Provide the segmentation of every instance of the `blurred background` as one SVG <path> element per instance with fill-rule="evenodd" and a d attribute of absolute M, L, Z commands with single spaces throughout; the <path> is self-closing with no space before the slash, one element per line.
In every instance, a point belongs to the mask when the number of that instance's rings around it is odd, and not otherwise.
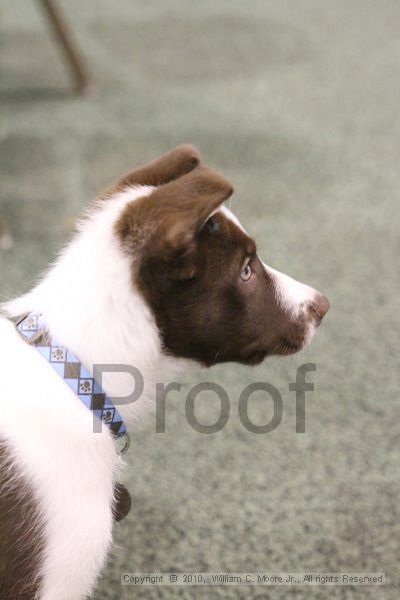
<path fill-rule="evenodd" d="M 395 0 L 251 0 L 204 0 L 200 2 L 140 0 L 57 0 L 87 66 L 93 85 L 90 95 L 75 94 L 65 63 L 38 0 L 7 0 L 0 11 L 0 217 L 14 239 L 11 251 L 0 251 L 0 292 L 5 298 L 26 291 L 69 237 L 75 220 L 96 192 L 124 171 L 188 140 L 199 146 L 207 163 L 221 170 L 236 186 L 232 207 L 258 242 L 259 253 L 267 263 L 325 292 L 332 306 L 310 349 L 294 359 L 268 361 L 256 369 L 226 365 L 190 378 L 183 392 L 169 395 L 165 434 L 156 434 L 153 416 L 134 433 L 124 480 L 135 500 L 131 513 L 115 530 L 116 545 L 94 595 L 95 600 L 123 598 L 399 598 L 400 583 L 398 570 L 400 521 L 399 483 L 400 429 L 398 342 L 400 330 L 399 304 L 400 4 Z M 120 587 L 120 572 L 204 571 L 386 572 L 385 588 L 259 588 Z M 227 427 L 211 436 L 194 432 L 185 419 L 184 400 L 188 385 L 207 379 L 223 384 L 230 395 L 231 413 Z M 244 386 L 254 381 L 268 381 L 280 389 L 284 405 L 282 424 L 267 436 L 245 431 L 237 415 L 237 400 Z M 318 370 L 307 377 L 315 383 L 315 391 L 306 395 L 306 434 L 296 434 L 294 393 L 288 391 L 299 364 L 315 361 Z M 203 394 L 198 404 L 198 419 L 209 424 L 218 418 L 219 404 L 212 395 Z M 271 419 L 271 402 L 255 393 L 249 411 L 256 424 Z"/>

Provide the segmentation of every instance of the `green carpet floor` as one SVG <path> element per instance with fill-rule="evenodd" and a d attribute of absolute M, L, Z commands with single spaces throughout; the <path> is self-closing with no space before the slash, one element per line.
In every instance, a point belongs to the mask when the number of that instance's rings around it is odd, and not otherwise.
<path fill-rule="evenodd" d="M 165 434 L 156 434 L 153 417 L 134 433 L 125 480 L 135 499 L 129 518 L 116 527 L 114 550 L 94 595 L 95 600 L 139 598 L 283 598 L 399 598 L 400 512 L 399 492 L 400 426 L 398 345 L 399 331 L 400 50 L 399 35 L 400 6 L 397 0 L 272 0 L 205 0 L 196 3 L 179 0 L 66 0 L 62 2 L 97 83 L 92 95 L 82 99 L 70 93 L 67 74 L 35 2 L 7 0 L 0 11 L 0 214 L 6 218 L 15 240 L 13 252 L 0 255 L 0 292 L 6 297 L 26 290 L 69 236 L 74 221 L 91 196 L 121 172 L 186 140 L 199 145 L 207 161 L 230 178 L 237 189 L 232 205 L 257 241 L 264 261 L 325 292 L 332 307 L 311 348 L 295 359 L 268 361 L 256 369 L 226 365 L 189 379 L 183 393 L 170 394 Z M 160 587 L 156 589 L 120 587 L 120 571 L 151 572 L 157 571 L 386 572 L 385 588 L 322 588 Z M 193 432 L 185 420 L 184 401 L 189 384 L 209 379 L 223 384 L 230 394 L 231 412 L 227 427 L 212 436 Z M 284 405 L 283 421 L 275 432 L 258 436 L 243 429 L 236 411 L 241 388 L 254 381 L 269 381 L 281 389 Z M 288 388 L 301 362 L 316 362 L 315 392 L 307 395 L 306 434 L 296 434 L 294 395 Z M 260 393 L 251 404 L 251 418 L 259 424 L 270 419 L 270 405 Z M 204 394 L 198 417 L 211 423 L 219 408 L 211 395 Z"/>

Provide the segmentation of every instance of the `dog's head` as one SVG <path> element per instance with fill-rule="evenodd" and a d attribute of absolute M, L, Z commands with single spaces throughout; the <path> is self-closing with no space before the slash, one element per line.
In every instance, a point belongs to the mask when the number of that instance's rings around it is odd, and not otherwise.
<path fill-rule="evenodd" d="M 265 265 L 257 255 L 256 245 L 233 215 L 222 203 L 234 192 L 231 184 L 217 172 L 201 164 L 200 154 L 191 146 L 185 144 L 153 162 L 126 175 L 108 192 L 127 191 L 138 185 L 153 186 L 151 192 L 128 203 L 115 224 L 115 233 L 124 252 L 130 257 L 132 284 L 144 297 L 151 309 L 160 332 L 166 352 L 179 357 L 193 359 L 207 366 L 221 362 L 233 361 L 249 364 L 258 364 L 268 355 L 288 355 L 296 352 L 309 342 L 329 307 L 327 299 L 318 292 Z"/>

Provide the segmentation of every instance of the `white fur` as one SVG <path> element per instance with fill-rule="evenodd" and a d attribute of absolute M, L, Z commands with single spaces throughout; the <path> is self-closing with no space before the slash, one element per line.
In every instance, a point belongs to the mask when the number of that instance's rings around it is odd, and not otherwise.
<path fill-rule="evenodd" d="M 90 413 L 35 349 L 24 343 L 10 323 L 0 318 L 0 362 L 1 366 L 0 389 L 1 417 L 0 438 L 6 441 L 11 449 L 17 464 L 33 487 L 39 502 L 45 525 L 46 553 L 43 572 L 44 584 L 41 600 L 74 599 L 83 597 L 90 589 L 107 552 L 111 539 L 111 516 L 109 508 L 111 503 L 113 473 L 117 464 L 115 458 L 111 436 L 106 428 L 101 434 L 91 434 L 92 420 Z"/>
<path fill-rule="evenodd" d="M 281 305 L 295 321 L 300 315 L 302 310 L 306 310 L 308 305 L 319 295 L 319 292 L 307 285 L 297 281 L 289 276 L 282 273 L 263 263 L 266 270 L 272 278 L 275 284 L 275 289 L 277 298 Z"/>
<path fill-rule="evenodd" d="M 245 229 L 244 228 L 237 217 L 236 216 L 229 208 L 225 206 L 221 206 L 218 210 L 227 218 L 231 220 L 240 230 L 246 233 Z"/>
<path fill-rule="evenodd" d="M 52 334 L 81 359 L 82 363 L 92 372 L 93 364 L 123 364 L 136 366 L 143 375 L 147 390 L 165 373 L 176 367 L 176 363 L 162 353 L 159 333 L 150 310 L 140 293 L 134 290 L 131 274 L 131 258 L 123 253 L 112 228 L 127 203 L 151 193 L 152 187 L 128 188 L 128 189 L 107 201 L 101 209 L 92 213 L 80 226 L 80 231 L 42 281 L 29 293 L 4 306 L 12 316 L 31 311 L 41 312 Z M 103 374 L 102 387 L 111 396 L 127 396 L 134 390 L 134 381 L 128 373 Z M 118 407 L 125 422 L 132 423 L 140 419 L 147 409 L 149 394 L 144 393 L 137 402 Z"/>
<path fill-rule="evenodd" d="M 9 321 L 0 318 L 0 409 L 1 413 L 0 438 L 8 441 L 17 462 L 34 488 L 45 521 L 46 555 L 43 570 L 44 583 L 40 600 L 77 600 L 85 597 L 91 590 L 106 556 L 111 542 L 112 517 L 110 508 L 118 463 L 118 458 L 108 429 L 104 427 L 102 433 L 92 433 L 93 416 L 35 349 L 23 342 Z M 118 407 L 126 424 L 134 423 L 154 399 L 154 383 L 161 380 L 182 362 L 170 359 L 163 354 L 157 328 L 149 309 L 138 292 L 133 291 L 130 261 L 120 249 L 112 226 L 127 203 L 150 193 L 152 187 L 129 189 L 108 201 L 81 224 L 80 231 L 40 283 L 30 293 L 5 305 L 8 315 L 18 315 L 32 311 L 41 311 L 53 335 L 79 357 L 89 370 L 97 363 L 135 365 L 143 375 L 145 387 L 142 397 L 132 404 Z M 125 396 L 132 392 L 134 384 L 131 376 L 121 373 L 104 375 L 103 387 L 110 396 Z"/>
<path fill-rule="evenodd" d="M 36 350 L 25 343 L 8 320 L 0 318 L 0 438 L 8 442 L 17 463 L 32 486 L 40 506 L 45 526 L 46 552 L 43 568 L 43 587 L 39 600 L 80 600 L 90 593 L 110 547 L 112 523 L 111 506 L 114 484 L 119 462 L 108 428 L 97 434 L 92 433 L 93 417 L 66 384 L 42 358 Z M 135 403 L 117 406 L 124 420 L 129 425 L 138 420 L 155 398 L 154 386 L 157 381 L 166 381 L 189 362 L 170 358 L 163 353 L 159 335 L 152 313 L 139 292 L 132 287 L 131 262 L 119 245 L 113 227 L 127 203 L 151 193 L 152 187 L 133 187 L 106 201 L 83 222 L 78 233 L 43 279 L 31 292 L 4 305 L 9 315 L 19 315 L 33 311 L 41 312 L 52 334 L 75 354 L 91 372 L 95 363 L 133 365 L 141 371 L 144 381 L 144 393 Z M 267 267 L 275 279 L 278 296 L 293 314 L 297 314 L 303 302 L 312 297 L 314 291 Z M 134 383 L 130 374 L 114 373 L 103 376 L 103 388 L 110 397 L 127 396 L 132 392 Z M 242 226 L 227 208 L 223 212 L 237 224 Z"/>

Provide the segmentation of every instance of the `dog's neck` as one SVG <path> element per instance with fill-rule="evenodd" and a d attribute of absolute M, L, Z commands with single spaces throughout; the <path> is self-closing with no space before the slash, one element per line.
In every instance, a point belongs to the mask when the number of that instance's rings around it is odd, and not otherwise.
<path fill-rule="evenodd" d="M 186 361 L 181 361 L 168 357 L 163 353 L 159 333 L 149 307 L 134 286 L 131 275 L 131 258 L 125 256 L 114 234 L 113 227 L 120 212 L 129 200 L 149 194 L 153 188 L 141 188 L 134 191 L 124 192 L 108 200 L 81 225 L 79 232 L 39 284 L 29 293 L 6 304 L 5 308 L 9 315 L 15 316 L 34 311 L 42 314 L 52 334 L 75 354 L 91 372 L 94 364 L 116 365 L 116 373 L 104 373 L 102 383 L 105 392 L 111 397 L 122 397 L 131 394 L 135 384 L 131 375 L 119 372 L 117 365 L 133 365 L 141 372 L 144 382 L 144 391 L 141 397 L 133 403 L 117 406 L 126 424 L 134 423 L 155 400 L 155 383 L 168 381 L 185 366 Z"/>

